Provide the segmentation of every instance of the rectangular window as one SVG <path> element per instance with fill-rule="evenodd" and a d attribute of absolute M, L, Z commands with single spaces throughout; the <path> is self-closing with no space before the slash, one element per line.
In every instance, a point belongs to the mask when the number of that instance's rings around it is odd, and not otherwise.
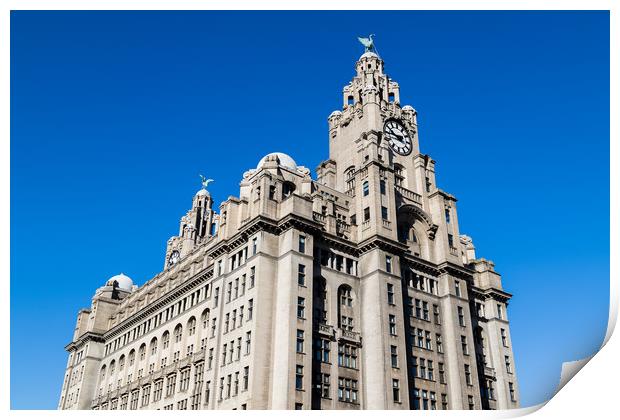
<path fill-rule="evenodd" d="M 512 369 L 511 365 L 510 358 L 509 356 L 505 356 L 505 360 L 506 370 L 507 373 L 512 373 Z"/>
<path fill-rule="evenodd" d="M 316 384 L 314 385 L 318 388 L 320 397 L 323 398 L 330 398 L 330 375 L 325 373 L 317 373 L 315 379 Z"/>
<path fill-rule="evenodd" d="M 438 305 L 433 305 L 433 309 L 434 319 L 435 324 L 440 325 L 441 323 L 441 319 L 440 310 Z"/>
<path fill-rule="evenodd" d="M 339 344 L 338 349 L 338 364 L 340 367 L 344 367 L 348 368 L 357 369 L 357 348 L 351 345 L 345 344 Z"/>
<path fill-rule="evenodd" d="M 338 377 L 338 400 L 344 402 L 357 403 L 358 399 L 358 381 L 356 380 L 342 377 Z"/>
<path fill-rule="evenodd" d="M 390 335 L 396 335 L 396 319 L 395 315 L 390 314 L 389 317 L 389 331 Z"/>
<path fill-rule="evenodd" d="M 510 397 L 511 401 L 515 402 L 516 401 L 514 385 L 512 382 L 509 382 L 509 389 Z"/>
<path fill-rule="evenodd" d="M 302 330 L 297 330 L 296 339 L 296 352 L 299 353 L 304 353 L 304 331 Z"/>
<path fill-rule="evenodd" d="M 507 347 L 507 337 L 505 329 L 502 328 L 500 331 L 501 333 L 501 338 L 503 346 Z"/>
<path fill-rule="evenodd" d="M 391 364 L 392 368 L 398 368 L 398 361 L 397 346 L 391 345 L 390 348 L 391 360 Z"/>
<path fill-rule="evenodd" d="M 302 390 L 303 388 L 303 366 L 301 365 L 296 365 L 296 367 L 295 386 L 297 390 Z"/>
<path fill-rule="evenodd" d="M 442 410 L 448 410 L 448 399 L 447 394 L 441 394 L 441 398 Z"/>
<path fill-rule="evenodd" d="M 456 280 L 458 281 L 455 281 L 455 293 L 457 297 L 461 297 L 460 281 Z"/>
<path fill-rule="evenodd" d="M 249 299 L 248 304 L 248 313 L 247 320 L 250 321 L 253 317 L 253 299 Z"/>
<path fill-rule="evenodd" d="M 393 305 L 394 305 L 394 287 L 393 285 L 388 283 L 387 286 L 387 300 L 388 304 Z"/>
<path fill-rule="evenodd" d="M 297 317 L 303 319 L 305 318 L 305 298 L 301 297 L 298 297 L 297 310 Z"/>
<path fill-rule="evenodd" d="M 458 316 L 458 321 L 460 326 L 464 327 L 465 325 L 464 311 L 462 307 L 458 306 L 457 308 Z"/>
<path fill-rule="evenodd" d="M 455 248 L 454 245 L 454 241 L 453 236 L 452 234 L 448 234 L 448 240 L 449 246 L 451 249 Z"/>
<path fill-rule="evenodd" d="M 392 273 L 392 257 L 386 255 L 386 260 L 385 258 L 386 264 L 386 269 L 387 273 Z"/>
<path fill-rule="evenodd" d="M 255 284 L 255 267 L 251 267 L 250 270 L 250 281 L 249 288 L 253 288 Z"/>
<path fill-rule="evenodd" d="M 256 255 L 257 251 L 257 238 L 255 237 L 253 238 L 252 239 L 252 255 Z"/>
<path fill-rule="evenodd" d="M 384 220 L 388 220 L 388 209 L 386 207 L 382 206 L 381 209 L 381 213 L 383 221 Z"/>
<path fill-rule="evenodd" d="M 400 402 L 400 390 L 399 381 L 398 379 L 394 379 L 392 380 L 392 384 L 393 398 L 394 402 Z"/>
<path fill-rule="evenodd" d="M 461 341 L 462 351 L 464 355 L 468 355 L 469 354 L 468 349 L 467 337 L 462 335 L 460 339 Z"/>
<path fill-rule="evenodd" d="M 365 207 L 363 211 L 364 218 L 364 222 L 370 220 L 370 211 L 369 207 Z"/>
<path fill-rule="evenodd" d="M 369 194 L 369 183 L 368 181 L 364 181 L 362 185 L 363 189 L 363 196 L 368 196 Z"/>
<path fill-rule="evenodd" d="M 303 286 L 305 286 L 305 265 L 301 264 L 299 264 L 298 267 L 298 285 Z"/>
<path fill-rule="evenodd" d="M 249 384 L 249 367 L 247 366 L 245 367 L 244 368 L 243 381 L 243 385 L 242 389 L 245 391 L 246 390 L 248 390 Z"/>
<path fill-rule="evenodd" d="M 470 366 L 467 364 L 464 365 L 464 370 L 465 374 L 466 384 L 470 386 L 473 385 L 472 380 Z"/>
<path fill-rule="evenodd" d="M 306 239 L 306 237 L 302 235 L 299 236 L 298 250 L 299 252 L 304 253 L 305 253 Z"/>
<path fill-rule="evenodd" d="M 383 195 L 387 194 L 386 193 L 386 184 L 385 180 L 380 180 L 380 193 Z"/>
<path fill-rule="evenodd" d="M 430 321 L 429 310 L 428 302 L 423 301 L 422 303 L 423 307 L 423 316 L 422 318 L 426 321 Z"/>
<path fill-rule="evenodd" d="M 446 223 L 450 223 L 450 210 L 449 208 L 445 208 L 445 217 Z"/>
<path fill-rule="evenodd" d="M 303 403 L 295 402 L 295 410 L 303 410 Z"/>
<path fill-rule="evenodd" d="M 445 384 L 446 382 L 445 375 L 444 364 L 442 363 L 438 363 L 439 376 L 439 380 L 441 384 Z"/>
<path fill-rule="evenodd" d="M 502 306 L 501 304 L 497 304 L 497 309 L 498 317 L 499 319 L 503 319 L 503 315 Z"/>
<path fill-rule="evenodd" d="M 216 287 L 214 293 L 214 308 L 218 306 L 219 298 L 219 287 Z"/>
<path fill-rule="evenodd" d="M 315 340 L 315 346 L 314 352 L 315 356 L 315 360 L 319 362 L 329 363 L 330 359 L 330 340 L 328 339 L 319 338 Z"/>
<path fill-rule="evenodd" d="M 469 410 L 474 410 L 475 408 L 474 399 L 472 395 L 468 395 L 468 406 Z"/>

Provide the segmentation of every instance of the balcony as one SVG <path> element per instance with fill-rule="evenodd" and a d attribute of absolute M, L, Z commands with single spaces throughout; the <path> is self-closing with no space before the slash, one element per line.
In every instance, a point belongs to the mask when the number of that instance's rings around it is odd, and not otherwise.
<path fill-rule="evenodd" d="M 408 199 L 412 201 L 421 207 L 422 205 L 422 196 L 401 186 L 396 185 L 395 187 L 396 191 L 402 195 L 403 197 Z"/>
<path fill-rule="evenodd" d="M 495 373 L 495 369 L 487 366 L 484 366 L 483 370 L 484 372 L 484 376 L 489 378 L 493 378 L 494 379 L 496 375 Z"/>
<path fill-rule="evenodd" d="M 323 324 L 319 323 L 321 324 L 318 324 L 318 333 L 321 334 L 331 337 L 334 335 L 334 330 L 332 326 L 331 325 Z"/>
<path fill-rule="evenodd" d="M 344 340 L 357 344 L 361 344 L 361 337 L 359 333 L 351 331 L 340 329 L 338 330 L 339 334 L 338 338 L 342 340 Z"/>
<path fill-rule="evenodd" d="M 325 224 L 325 215 L 322 214 L 317 212 L 313 212 L 313 220 L 319 223 Z"/>

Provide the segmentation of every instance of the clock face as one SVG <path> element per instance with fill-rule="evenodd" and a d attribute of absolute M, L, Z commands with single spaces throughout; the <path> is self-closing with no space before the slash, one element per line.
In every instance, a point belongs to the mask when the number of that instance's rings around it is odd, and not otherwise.
<path fill-rule="evenodd" d="M 386 137 L 392 150 L 397 153 L 404 156 L 410 154 L 412 150 L 412 141 L 408 131 L 399 121 L 391 119 L 385 122 L 384 127 L 384 134 Z"/>
<path fill-rule="evenodd" d="M 177 263 L 180 257 L 179 251 L 175 250 L 170 254 L 168 261 L 168 266 L 171 266 Z"/>

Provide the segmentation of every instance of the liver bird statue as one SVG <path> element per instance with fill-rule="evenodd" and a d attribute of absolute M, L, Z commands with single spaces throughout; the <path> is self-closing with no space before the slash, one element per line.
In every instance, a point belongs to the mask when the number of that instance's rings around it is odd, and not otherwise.
<path fill-rule="evenodd" d="M 199 175 L 201 179 L 202 187 L 205 189 L 207 189 L 209 183 L 214 182 L 214 180 L 212 179 L 206 179 L 206 177 L 201 174 Z"/>
<path fill-rule="evenodd" d="M 373 39 L 374 34 L 370 34 L 367 38 L 363 37 L 358 37 L 359 42 L 365 47 L 365 52 L 376 52 Z"/>

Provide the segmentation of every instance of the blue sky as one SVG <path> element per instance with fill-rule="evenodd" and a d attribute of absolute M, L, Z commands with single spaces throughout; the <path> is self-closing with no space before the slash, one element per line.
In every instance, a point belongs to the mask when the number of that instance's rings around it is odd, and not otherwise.
<path fill-rule="evenodd" d="M 478 255 L 493 260 L 507 290 L 515 295 L 508 307 L 523 407 L 549 399 L 558 383 L 562 362 L 586 357 L 599 348 L 607 325 L 609 293 L 609 15 L 605 12 L 11 12 L 11 408 L 56 408 L 66 362 L 65 344 L 70 342 L 78 309 L 89 306 L 92 293 L 111 276 L 124 271 L 140 285 L 162 269 L 166 240 L 178 231 L 178 221 L 190 205 L 202 172 L 217 181 L 209 186 L 217 203 L 237 193 L 242 174 L 268 152 L 283 151 L 311 169 L 328 156 L 327 115 L 341 106 L 341 89 L 354 75 L 354 63 L 363 50 L 355 36 L 373 33 L 388 74 L 401 85 L 401 101 L 418 109 L 421 150 L 435 159 L 439 187 L 457 196 L 461 232 L 473 236 Z"/>

